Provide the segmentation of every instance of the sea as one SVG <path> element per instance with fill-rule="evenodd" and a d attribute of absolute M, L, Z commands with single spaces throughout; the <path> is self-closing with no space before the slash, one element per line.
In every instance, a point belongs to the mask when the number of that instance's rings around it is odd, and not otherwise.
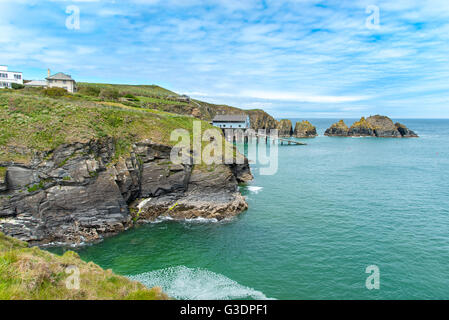
<path fill-rule="evenodd" d="M 255 180 L 239 188 L 249 203 L 249 209 L 238 217 L 220 222 L 202 219 L 182 222 L 162 221 L 138 227 L 94 245 L 87 246 L 77 250 L 83 260 L 92 261 L 104 268 L 139 281 L 150 287 L 159 286 L 169 295 L 178 299 L 439 299 L 449 299 L 449 120 L 421 119 L 395 119 L 419 134 L 420 138 L 344 138 L 323 136 L 325 129 L 340 119 L 307 119 L 317 127 L 319 136 L 313 139 L 300 139 L 308 145 L 278 145 L 278 169 L 273 175 L 261 175 L 263 165 L 256 162 L 251 165 Z M 356 119 L 344 119 L 349 126 Z"/>

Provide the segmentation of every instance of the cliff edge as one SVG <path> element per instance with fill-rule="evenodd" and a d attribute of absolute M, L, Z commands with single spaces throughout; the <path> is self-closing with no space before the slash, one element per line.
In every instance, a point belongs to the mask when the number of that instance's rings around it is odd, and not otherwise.
<path fill-rule="evenodd" d="M 192 130 L 193 118 L 152 110 L 129 107 L 118 103 L 98 103 L 86 102 L 82 97 L 77 100 L 72 96 L 55 98 L 43 97 L 39 91 L 0 93 L 0 118 L 2 123 L 0 145 L 0 231 L 8 235 L 33 244 L 76 245 L 101 240 L 104 236 L 113 235 L 125 230 L 137 223 L 149 222 L 162 216 L 174 219 L 192 219 L 201 217 L 220 220 L 237 215 L 247 209 L 247 203 L 238 190 L 238 184 L 252 179 L 248 163 L 234 164 L 193 165 L 191 160 L 184 164 L 173 164 L 170 159 L 175 142 L 170 140 L 170 133 L 175 129 Z M 203 122 L 204 129 L 211 128 L 209 124 Z"/>

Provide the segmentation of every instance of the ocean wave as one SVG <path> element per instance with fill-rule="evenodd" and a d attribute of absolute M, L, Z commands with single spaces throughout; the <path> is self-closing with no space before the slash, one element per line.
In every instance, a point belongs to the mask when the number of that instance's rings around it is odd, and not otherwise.
<path fill-rule="evenodd" d="M 231 279 L 223 275 L 212 272 L 208 270 L 197 268 L 190 268 L 183 266 L 178 266 L 140 274 L 132 276 L 128 276 L 129 279 L 139 282 L 150 288 L 153 287 L 161 287 L 166 294 L 176 299 L 185 300 L 221 300 L 244 299 L 265 300 L 269 299 L 261 292 L 242 285 Z"/>
<path fill-rule="evenodd" d="M 219 220 L 215 218 L 206 218 L 200 217 L 189 219 L 174 219 L 173 217 L 166 215 L 168 216 L 160 216 L 155 219 L 155 220 L 148 222 L 151 224 L 157 224 L 169 221 L 175 221 L 180 223 L 193 224 L 199 224 L 218 223 L 226 223 L 231 221 L 235 218 L 233 217 L 226 218 L 222 220 Z"/>
<path fill-rule="evenodd" d="M 258 193 L 263 190 L 263 187 L 253 186 L 249 186 L 247 187 L 248 191 L 249 191 L 255 194 L 259 194 Z"/>
<path fill-rule="evenodd" d="M 190 223 L 215 223 L 219 222 L 219 220 L 214 218 L 209 218 L 197 217 L 199 218 L 190 219 L 186 219 L 182 220 L 183 222 Z"/>

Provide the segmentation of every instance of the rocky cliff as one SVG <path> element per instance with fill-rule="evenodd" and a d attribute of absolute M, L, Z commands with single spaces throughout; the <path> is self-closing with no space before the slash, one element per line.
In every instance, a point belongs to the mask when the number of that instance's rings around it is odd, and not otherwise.
<path fill-rule="evenodd" d="M 133 144 L 130 157 L 116 159 L 116 143 L 111 137 L 87 142 L 63 145 L 50 152 L 36 153 L 29 165 L 18 165 L 14 163 L 4 163 L 0 164 L 6 171 L 0 194 L 0 231 L 23 241 L 40 244 L 56 243 L 75 244 L 100 240 L 103 236 L 112 235 L 127 229 L 135 223 L 143 223 L 164 216 L 174 219 L 213 218 L 219 220 L 239 214 L 247 208 L 246 201 L 238 191 L 238 183 L 252 179 L 248 164 L 238 165 L 217 165 L 210 167 L 172 164 L 170 160 L 171 147 L 146 140 Z"/>
<path fill-rule="evenodd" d="M 326 130 L 325 135 L 330 136 L 357 137 L 367 136 L 368 137 L 391 137 L 395 138 L 408 137 L 419 137 L 416 133 L 409 129 L 405 125 L 398 123 L 394 124 L 392 120 L 386 116 L 377 115 L 371 116 L 366 119 L 363 117 L 358 121 L 356 121 L 349 129 L 342 119 L 337 123 L 334 124 Z"/>
<path fill-rule="evenodd" d="M 294 137 L 301 138 L 313 138 L 317 136 L 317 134 L 316 127 L 312 125 L 309 121 L 304 120 L 300 122 L 299 121 L 296 123 L 295 128 L 293 135 Z"/>
<path fill-rule="evenodd" d="M 283 119 L 279 121 L 277 125 L 278 133 L 280 137 L 291 137 L 293 133 L 292 123 L 291 120 Z"/>

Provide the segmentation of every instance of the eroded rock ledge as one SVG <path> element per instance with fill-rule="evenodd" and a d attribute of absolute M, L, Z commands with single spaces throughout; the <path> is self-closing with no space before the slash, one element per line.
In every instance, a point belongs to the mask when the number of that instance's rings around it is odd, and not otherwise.
<path fill-rule="evenodd" d="M 125 159 L 113 159 L 116 153 L 114 140 L 112 138 L 62 146 L 48 154 L 38 154 L 28 166 L 11 163 L 4 163 L 0 165 L 7 168 L 5 176 L 0 186 L 0 231 L 15 238 L 35 244 L 47 244 L 52 243 L 76 245 L 81 243 L 100 240 L 104 236 L 116 234 L 129 228 L 134 224 L 147 222 L 161 216 L 169 216 L 174 219 L 195 218 L 213 218 L 219 220 L 236 215 L 247 209 L 247 203 L 238 190 L 238 183 L 253 179 L 248 164 L 216 165 L 212 167 L 193 167 L 189 165 L 175 165 L 170 162 L 171 147 L 146 141 L 135 144 L 131 155 Z"/>

